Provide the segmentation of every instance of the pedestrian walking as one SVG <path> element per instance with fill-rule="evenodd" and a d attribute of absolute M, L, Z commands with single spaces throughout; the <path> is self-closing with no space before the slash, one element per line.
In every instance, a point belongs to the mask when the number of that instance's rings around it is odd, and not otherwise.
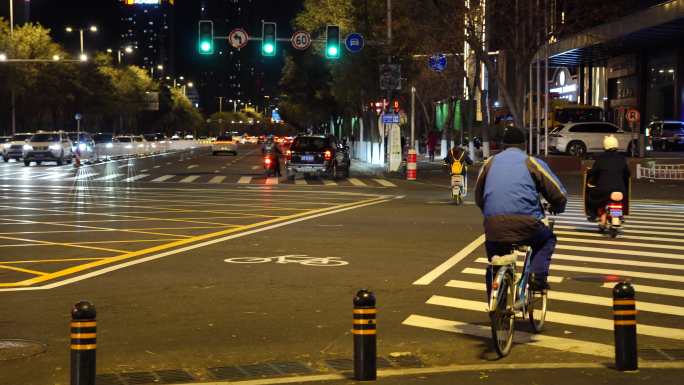
<path fill-rule="evenodd" d="M 433 163 L 435 156 L 435 151 L 438 138 L 438 136 L 437 132 L 433 131 L 431 131 L 428 136 L 427 144 L 429 157 L 429 161 Z"/>

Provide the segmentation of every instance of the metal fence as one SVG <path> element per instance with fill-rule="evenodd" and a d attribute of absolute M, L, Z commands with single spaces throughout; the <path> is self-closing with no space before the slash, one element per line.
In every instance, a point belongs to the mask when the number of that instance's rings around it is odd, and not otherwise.
<path fill-rule="evenodd" d="M 666 180 L 684 180 L 684 164 L 657 164 L 649 167 L 645 167 L 637 163 L 636 169 L 637 179 Z"/>

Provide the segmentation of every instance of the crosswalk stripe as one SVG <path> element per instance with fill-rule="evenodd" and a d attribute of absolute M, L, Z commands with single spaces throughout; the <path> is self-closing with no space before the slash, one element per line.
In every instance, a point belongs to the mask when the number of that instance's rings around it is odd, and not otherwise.
<path fill-rule="evenodd" d="M 599 242 L 603 245 L 630 246 L 636 247 L 651 248 L 674 250 L 684 250 L 684 246 L 672 245 L 665 245 L 659 244 L 638 242 L 616 241 L 610 241 L 604 239 Z M 567 237 L 557 237 L 558 241 L 568 242 L 573 243 L 584 243 L 597 244 L 596 240 L 592 239 L 573 238 Z"/>
<path fill-rule="evenodd" d="M 631 239 L 649 241 L 655 242 L 678 243 L 684 243 L 684 239 L 667 238 L 659 237 L 652 237 L 640 236 L 625 234 L 620 235 L 620 239 Z M 592 232 L 567 231 L 563 230 L 554 230 L 555 235 L 567 235 L 588 237 L 599 238 L 604 238 L 599 242 L 603 243 L 605 238 L 605 234 L 596 233 L 596 229 Z"/>
<path fill-rule="evenodd" d="M 109 174 L 105 176 L 95 179 L 93 180 L 98 181 L 102 181 L 111 180 L 117 178 L 121 176 L 121 174 L 113 173 L 115 174 Z"/>
<path fill-rule="evenodd" d="M 385 187 L 398 187 L 395 184 L 385 179 L 382 179 L 378 178 L 376 179 L 372 179 L 376 182 L 381 185 Z"/>
<path fill-rule="evenodd" d="M 552 257 L 553 259 L 566 260 L 578 262 L 583 262 L 605 264 L 609 264 L 633 266 L 679 270 L 684 270 L 684 264 L 677 264 L 632 260 L 609 258 L 604 258 L 581 256 L 562 254 L 558 254 L 554 253 Z"/>
<path fill-rule="evenodd" d="M 144 169 L 139 171 L 142 173 L 145 173 L 149 171 L 149 169 Z"/>
<path fill-rule="evenodd" d="M 599 306 L 610 307 L 614 306 L 612 296 L 597 296 L 565 292 L 554 290 L 548 290 L 548 296 L 549 300 L 582 303 Z M 684 317 L 684 307 L 675 306 L 646 302 L 640 300 L 637 304 L 638 311 L 652 312 L 656 313 L 680 316 Z M 479 291 L 485 294 L 485 288 L 483 284 L 474 282 L 455 280 L 451 280 L 445 286 L 452 288 Z"/>
<path fill-rule="evenodd" d="M 243 176 L 239 178 L 238 183 L 239 184 L 247 184 L 251 183 L 252 177 L 248 176 Z"/>
<path fill-rule="evenodd" d="M 684 297 L 684 290 L 651 286 L 637 284 L 632 285 L 637 293 L 645 293 L 663 295 L 669 296 Z M 605 283 L 601 286 L 604 288 L 613 289 L 616 285 L 615 281 L 610 283 Z"/>
<path fill-rule="evenodd" d="M 97 173 L 90 173 L 86 172 L 84 173 L 80 173 L 73 178 L 74 180 L 78 180 L 89 179 L 93 178 L 101 174 Z"/>
<path fill-rule="evenodd" d="M 334 180 L 323 179 L 323 184 L 326 186 L 336 186 L 338 185 L 337 182 L 333 181 Z"/>
<path fill-rule="evenodd" d="M 250 168 L 253 170 L 257 170 L 261 168 L 261 166 L 255 165 Z"/>
<path fill-rule="evenodd" d="M 199 165 L 190 165 L 186 168 L 189 169 L 191 169 L 199 167 Z"/>
<path fill-rule="evenodd" d="M 684 226 L 657 226 L 639 225 L 638 228 L 641 229 L 667 230 L 684 230 Z M 561 224 L 567 224 L 586 225 L 590 224 L 586 220 L 582 221 L 570 220 L 559 218 L 554 222 Z M 634 221 L 628 221 L 625 225 L 626 228 L 632 228 L 631 224 Z"/>
<path fill-rule="evenodd" d="M 621 230 L 623 233 L 632 234 L 639 234 L 658 235 L 677 236 L 681 236 L 682 232 L 668 232 L 645 230 L 633 230 L 626 228 Z M 592 227 L 582 226 L 569 226 L 556 224 L 554 229 L 567 229 L 578 230 L 593 231 L 597 231 L 597 226 Z"/>
<path fill-rule="evenodd" d="M 277 177 L 270 177 L 266 179 L 265 184 L 270 185 L 275 185 L 279 184 L 279 181 Z"/>
<path fill-rule="evenodd" d="M 51 173 L 51 174 L 37 178 L 32 178 L 35 179 L 46 180 L 50 180 L 63 179 L 68 177 L 72 174 L 63 173 L 57 174 Z"/>
<path fill-rule="evenodd" d="M 483 269 L 473 268 L 464 268 L 461 272 L 465 274 L 474 275 L 481 276 L 479 277 L 484 277 L 486 272 L 486 269 L 482 268 Z M 547 277 L 547 281 L 551 283 L 561 283 L 564 279 L 563 277 L 550 275 Z M 484 288 L 484 280 L 482 284 Z"/>
<path fill-rule="evenodd" d="M 647 213 L 653 214 L 651 213 L 657 212 L 679 214 L 684 214 L 684 207 L 680 206 L 676 207 L 652 207 L 634 206 L 630 206 L 630 212 L 641 213 Z M 576 205 L 568 204 L 566 207 L 582 210 L 584 209 L 584 205 Z"/>
<path fill-rule="evenodd" d="M 306 185 L 308 184 L 306 180 L 304 179 L 295 179 L 294 183 L 297 185 Z"/>
<path fill-rule="evenodd" d="M 667 221 L 678 222 L 684 222 L 684 216 L 667 214 L 658 214 L 658 216 L 647 215 L 630 213 L 627 217 L 630 221 L 633 219 L 642 219 L 655 220 L 663 222 L 663 218 L 667 218 Z M 575 210 L 566 210 L 564 213 L 554 217 L 557 218 L 571 218 L 586 219 L 586 216 L 583 211 Z"/>
<path fill-rule="evenodd" d="M 653 224 L 655 219 L 656 223 L 660 223 L 678 227 L 684 229 L 684 223 L 679 223 L 684 221 L 680 221 L 655 217 L 647 217 L 652 220 L 643 220 L 635 219 L 636 217 L 630 215 L 626 217 L 626 224 L 630 225 L 635 224 Z M 586 217 L 582 216 L 573 216 L 561 215 L 560 217 L 556 217 L 556 221 L 571 220 L 578 220 L 582 222 L 591 223 L 586 220 Z"/>
<path fill-rule="evenodd" d="M 131 182 L 142 179 L 149 176 L 149 174 L 141 174 L 134 176 L 124 179 L 123 182 Z"/>
<path fill-rule="evenodd" d="M 610 248 L 596 247 L 572 246 L 574 245 L 558 244 L 555 249 L 576 251 L 593 252 L 609 254 L 614 254 L 646 257 L 653 258 L 662 258 L 684 260 L 684 254 L 665 253 L 635 250 Z"/>
<path fill-rule="evenodd" d="M 157 169 L 161 167 L 162 166 L 158 165 L 156 165 L 152 168 Z"/>
<path fill-rule="evenodd" d="M 546 318 L 547 322 L 564 324 L 574 326 L 582 325 L 582 327 L 613 331 L 614 326 L 613 320 L 559 312 L 547 311 Z M 433 295 L 426 303 L 433 305 L 437 305 L 466 310 L 484 312 L 487 305 L 483 302 Z M 680 329 L 648 325 L 640 323 L 637 329 L 638 334 L 668 339 L 684 340 L 684 329 Z"/>
<path fill-rule="evenodd" d="M 357 178 L 349 178 L 347 179 L 352 185 L 359 186 L 367 186 L 364 182 Z"/>
<path fill-rule="evenodd" d="M 116 168 L 122 169 L 121 168 L 133 167 L 134 165 L 133 163 L 129 163 L 127 164 L 121 165 Z"/>
<path fill-rule="evenodd" d="M 190 183 L 200 178 L 200 176 L 198 175 L 191 175 L 184 178 L 179 181 L 181 183 Z"/>
<path fill-rule="evenodd" d="M 209 182 L 211 184 L 219 184 L 223 182 L 226 178 L 226 176 L 216 176 L 212 178 L 211 178 Z"/>
<path fill-rule="evenodd" d="M 556 271 L 563 271 L 604 275 L 615 275 L 633 278 L 640 278 L 664 281 L 675 282 L 681 283 L 683 279 L 681 275 L 674 275 L 655 273 L 640 272 L 623 270 L 600 268 L 577 266 L 561 265 L 553 263 L 551 265 L 551 270 Z M 474 261 L 480 263 L 487 264 L 488 262 L 486 258 L 479 258 Z"/>
<path fill-rule="evenodd" d="M 152 180 L 150 181 L 153 182 L 164 182 L 175 177 L 175 175 L 166 175 L 159 177 Z"/>

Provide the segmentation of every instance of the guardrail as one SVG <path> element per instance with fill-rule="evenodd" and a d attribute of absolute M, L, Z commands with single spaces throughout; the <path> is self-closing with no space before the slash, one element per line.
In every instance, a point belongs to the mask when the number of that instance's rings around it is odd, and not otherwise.
<path fill-rule="evenodd" d="M 656 164 L 650 167 L 645 167 L 637 163 L 636 168 L 637 179 L 666 180 L 684 180 L 684 164 Z"/>
<path fill-rule="evenodd" d="M 172 151 L 179 151 L 197 148 L 205 148 L 211 145 L 211 141 L 179 140 L 175 141 L 167 140 L 168 141 L 138 143 L 140 142 L 120 143 L 110 143 L 96 144 L 91 151 L 81 151 L 81 161 L 88 162 L 94 162 L 131 157 L 152 155 Z"/>

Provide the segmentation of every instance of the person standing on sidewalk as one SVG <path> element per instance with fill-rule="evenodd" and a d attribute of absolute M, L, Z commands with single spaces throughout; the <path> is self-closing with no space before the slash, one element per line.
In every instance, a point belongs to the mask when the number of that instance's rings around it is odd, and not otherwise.
<path fill-rule="evenodd" d="M 434 161 L 436 144 L 438 139 L 437 137 L 437 133 L 435 131 L 431 131 L 428 135 L 427 144 L 429 157 L 429 161 L 432 162 Z"/>

